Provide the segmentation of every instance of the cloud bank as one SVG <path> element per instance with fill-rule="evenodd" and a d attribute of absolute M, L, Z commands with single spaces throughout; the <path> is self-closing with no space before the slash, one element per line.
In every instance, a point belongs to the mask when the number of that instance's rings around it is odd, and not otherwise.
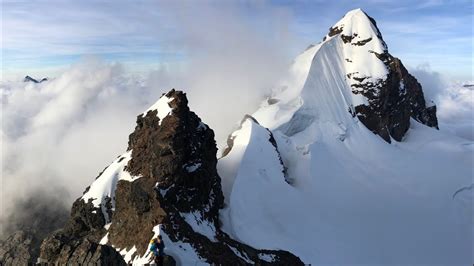
<path fill-rule="evenodd" d="M 4 83 L 1 88 L 3 96 L 2 109 L 2 217 L 8 216 L 16 202 L 27 200 L 39 190 L 44 192 L 44 197 L 53 196 L 59 192 L 64 194 L 64 204 L 68 205 L 93 178 L 107 164 L 126 147 L 128 133 L 133 129 L 135 117 L 143 108 L 151 92 L 144 89 L 142 85 L 130 78 L 125 77 L 120 65 L 108 65 L 93 59 L 87 59 L 73 66 L 56 79 L 38 84 L 30 83 Z"/>
<path fill-rule="evenodd" d="M 437 106 L 437 115 L 439 122 L 440 130 L 447 131 L 459 137 L 474 141 L 474 81 L 448 81 L 446 77 L 435 71 L 431 70 L 430 66 L 425 64 L 410 70 L 410 73 L 415 76 L 422 86 L 426 98 L 435 102 Z"/>

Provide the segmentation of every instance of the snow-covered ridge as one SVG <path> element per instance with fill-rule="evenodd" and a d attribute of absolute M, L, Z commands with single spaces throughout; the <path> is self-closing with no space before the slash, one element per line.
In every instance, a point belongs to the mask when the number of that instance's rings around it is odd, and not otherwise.
<path fill-rule="evenodd" d="M 135 180 L 140 177 L 131 176 L 129 172 L 125 168 L 131 158 L 132 151 L 130 150 L 120 156 L 107 167 L 97 178 L 91 185 L 87 191 L 82 197 L 82 200 L 87 203 L 91 200 L 94 207 L 100 207 L 107 221 L 108 221 L 107 204 L 109 198 L 113 210 L 115 207 L 115 193 L 117 182 L 121 180 L 128 181 L 130 182 Z"/>
<path fill-rule="evenodd" d="M 308 49 L 296 58 L 290 69 L 288 76 L 272 93 L 271 99 L 274 103 L 264 102 L 259 110 L 252 115 L 265 127 L 275 129 L 287 123 L 299 111 L 305 113 L 310 120 L 317 116 L 314 112 L 318 111 L 319 115 L 324 115 L 324 120 L 331 120 L 337 124 L 344 123 L 348 114 L 341 113 L 353 112 L 355 106 L 368 104 L 368 99 L 357 91 L 362 90 L 356 85 L 364 85 L 379 84 L 386 79 L 388 72 L 387 68 L 377 55 L 386 52 L 386 44 L 381 38 L 381 34 L 370 18 L 360 9 L 356 9 L 349 12 L 331 28 L 336 30 L 326 36 L 323 42 Z M 330 100 L 324 97 L 331 96 Z"/>
<path fill-rule="evenodd" d="M 289 75 L 252 116 L 262 125 L 244 123 L 240 129 L 231 134 L 234 144 L 229 153 L 218 161 L 218 168 L 227 205 L 221 214 L 221 221 L 226 232 L 245 243 L 258 248 L 287 250 L 297 255 L 307 264 L 338 265 L 359 264 L 383 265 L 388 261 L 395 264 L 420 264 L 467 265 L 472 263 L 474 228 L 472 222 L 472 176 L 472 142 L 429 128 L 409 117 L 409 129 L 401 142 L 393 142 L 390 146 L 365 126 L 354 111 L 356 106 L 367 105 L 377 98 L 380 86 L 392 72 L 381 58 L 390 56 L 374 21 L 358 8 L 350 12 L 333 26 L 323 42 L 310 48 L 296 58 Z M 290 177 L 294 182 L 287 184 L 279 170 L 278 155 L 265 137 L 264 127 L 271 129 Z M 403 96 L 407 91 L 406 75 L 394 86 L 386 87 Z M 370 98 L 359 92 L 365 88 L 376 95 Z M 402 110 L 394 108 L 395 113 Z"/>

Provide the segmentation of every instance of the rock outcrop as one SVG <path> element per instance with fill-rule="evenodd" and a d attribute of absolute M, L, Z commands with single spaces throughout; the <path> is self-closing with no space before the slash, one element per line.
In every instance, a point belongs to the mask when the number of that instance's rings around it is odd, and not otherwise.
<path fill-rule="evenodd" d="M 138 116 L 135 131 L 130 135 L 128 151 L 107 168 L 74 204 L 67 225 L 44 241 L 41 248 L 41 261 L 51 263 L 105 263 L 122 264 L 135 262 L 142 263 L 149 263 L 148 242 L 158 233 L 163 236 L 166 247 L 165 252 L 173 257 L 168 258 L 167 263 L 172 264 L 177 262 L 184 264 L 190 263 L 189 257 L 211 264 L 225 265 L 266 264 L 297 265 L 302 263 L 299 258 L 285 251 L 258 250 L 232 239 L 220 229 L 219 218 L 219 211 L 223 206 L 223 197 L 220 178 L 216 169 L 217 160 L 216 155 L 217 150 L 213 131 L 199 119 L 197 115 L 189 110 L 186 96 L 183 92 L 172 90 L 166 94 L 147 112 Z M 97 194 L 99 185 L 109 180 L 116 180 L 116 185 L 113 184 Z M 93 194 L 101 196 L 88 197 Z"/>
<path fill-rule="evenodd" d="M 3 238 L 0 242 L 0 265 L 25 265 L 35 263 L 39 255 L 40 247 L 43 238 L 65 225 L 68 215 L 67 210 L 62 204 L 60 200 L 60 195 L 65 196 L 61 191 L 55 191 L 58 197 L 54 197 L 44 192 L 39 191 L 31 195 L 28 199 L 20 200 L 14 203 L 14 210 L 6 219 L 2 221 L 3 228 Z"/>
<path fill-rule="evenodd" d="M 427 106 L 421 85 L 407 70 L 399 59 L 390 54 L 374 19 L 359 9 L 350 12 L 334 26 L 330 28 L 329 32 L 325 39 L 330 37 L 341 38 L 347 58 L 345 59 L 347 68 L 352 70 L 347 75 L 353 94 L 361 94 L 367 102 L 349 109 L 366 127 L 389 143 L 393 139 L 400 142 L 409 128 L 411 118 L 430 127 L 438 128 L 435 105 Z M 386 75 L 367 75 L 367 73 L 381 73 L 380 69 L 366 71 L 362 73 L 361 69 L 374 67 L 374 62 L 369 66 L 365 65 L 370 57 L 383 63 Z"/>
<path fill-rule="evenodd" d="M 4 241 L 0 241 L 0 265 L 26 265 L 31 264 L 36 262 L 36 258 L 39 251 L 39 245 L 40 241 L 32 234 L 25 231 L 16 231 L 8 237 Z"/>
<path fill-rule="evenodd" d="M 48 80 L 47 78 L 43 78 L 40 80 L 35 79 L 27 75 L 27 77 L 26 75 L 23 81 L 26 82 L 40 83 Z"/>

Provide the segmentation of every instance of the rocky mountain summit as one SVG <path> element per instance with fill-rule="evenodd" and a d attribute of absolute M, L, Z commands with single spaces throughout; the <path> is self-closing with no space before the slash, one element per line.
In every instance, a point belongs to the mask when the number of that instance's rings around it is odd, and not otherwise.
<path fill-rule="evenodd" d="M 436 106 L 432 104 L 427 106 L 420 83 L 409 73 L 400 60 L 389 53 L 387 46 L 377 26 L 376 21 L 359 8 L 348 13 L 337 23 L 331 28 L 328 34 L 324 39 L 341 38 L 345 58 L 344 58 L 347 71 L 346 75 L 353 94 L 359 94 L 366 98 L 366 103 L 354 106 L 353 110 L 349 109 L 365 126 L 388 142 L 392 140 L 401 141 L 409 127 L 411 118 L 428 126 L 438 128 L 436 113 Z M 380 70 L 373 67 L 380 64 Z M 370 66 L 364 65 L 370 62 Z"/>
<path fill-rule="evenodd" d="M 47 78 L 42 78 L 41 80 L 37 80 L 37 79 L 30 77 L 32 76 L 27 75 L 27 77 L 26 75 L 23 81 L 26 82 L 40 83 L 45 81 L 49 81 L 48 80 Z"/>
<path fill-rule="evenodd" d="M 197 115 L 189 110 L 184 92 L 172 90 L 161 97 L 159 101 L 146 112 L 138 116 L 135 131 L 129 136 L 129 148 L 98 176 L 96 180 L 73 205 L 70 218 L 65 227 L 45 239 L 41 247 L 40 261 L 47 263 L 77 263 L 82 264 L 95 263 L 108 264 L 149 263 L 151 255 L 148 251 L 149 240 L 160 233 L 166 244 L 167 264 L 172 265 L 176 263 L 186 265 L 196 260 L 219 265 L 269 264 L 294 265 L 302 264 L 299 258 L 285 251 L 258 250 L 232 239 L 220 229 L 219 211 L 223 206 L 223 197 L 220 178 L 216 170 L 216 154 L 217 150 L 213 131 L 199 119 Z"/>
<path fill-rule="evenodd" d="M 3 228 L 2 236 L 4 239 L 0 240 L 0 265 L 26 265 L 35 263 L 40 253 L 40 246 L 43 239 L 53 231 L 62 227 L 66 222 L 68 214 L 59 198 L 65 195 L 58 190 L 56 197 L 45 197 L 42 192 L 38 191 L 27 199 L 22 199 L 15 203 L 15 211 L 6 221 L 2 221 Z"/>

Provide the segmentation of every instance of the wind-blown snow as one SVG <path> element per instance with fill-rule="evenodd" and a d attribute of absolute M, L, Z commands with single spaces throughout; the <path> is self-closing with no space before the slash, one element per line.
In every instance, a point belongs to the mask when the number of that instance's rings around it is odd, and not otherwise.
<path fill-rule="evenodd" d="M 472 189 L 468 189 L 472 183 L 473 142 L 425 126 L 413 120 L 403 142 L 386 143 L 370 131 L 348 112 L 351 107 L 364 103 L 365 99 L 352 94 L 349 81 L 344 77 L 351 70 L 379 79 L 385 76 L 384 68 L 372 62 L 370 58 L 373 54 L 359 49 L 372 49 L 379 52 L 386 46 L 375 37 L 362 48 L 343 43 L 339 36 L 325 39 L 321 45 L 313 47 L 311 65 L 306 64 L 307 59 L 298 58 L 295 64 L 308 67 L 307 75 L 301 75 L 302 80 L 290 84 L 305 84 L 276 89 L 272 95 L 277 102 L 263 104 L 253 115 L 261 125 L 248 121 L 232 135 L 235 144 L 229 154 L 219 160 L 218 170 L 222 180 L 227 206 L 221 214 L 223 229 L 235 238 L 256 248 L 288 250 L 301 258 L 305 263 L 317 265 L 381 264 L 472 265 L 473 243 Z M 362 11 L 354 10 L 335 25 L 345 26 L 342 35 L 357 32 L 361 39 L 377 34 L 375 27 L 364 25 L 368 19 Z M 276 150 L 268 139 L 268 133 L 264 127 L 271 128 L 289 177 L 293 181 L 291 185 L 285 182 Z M 355 67 L 345 60 L 349 54 Z"/>

